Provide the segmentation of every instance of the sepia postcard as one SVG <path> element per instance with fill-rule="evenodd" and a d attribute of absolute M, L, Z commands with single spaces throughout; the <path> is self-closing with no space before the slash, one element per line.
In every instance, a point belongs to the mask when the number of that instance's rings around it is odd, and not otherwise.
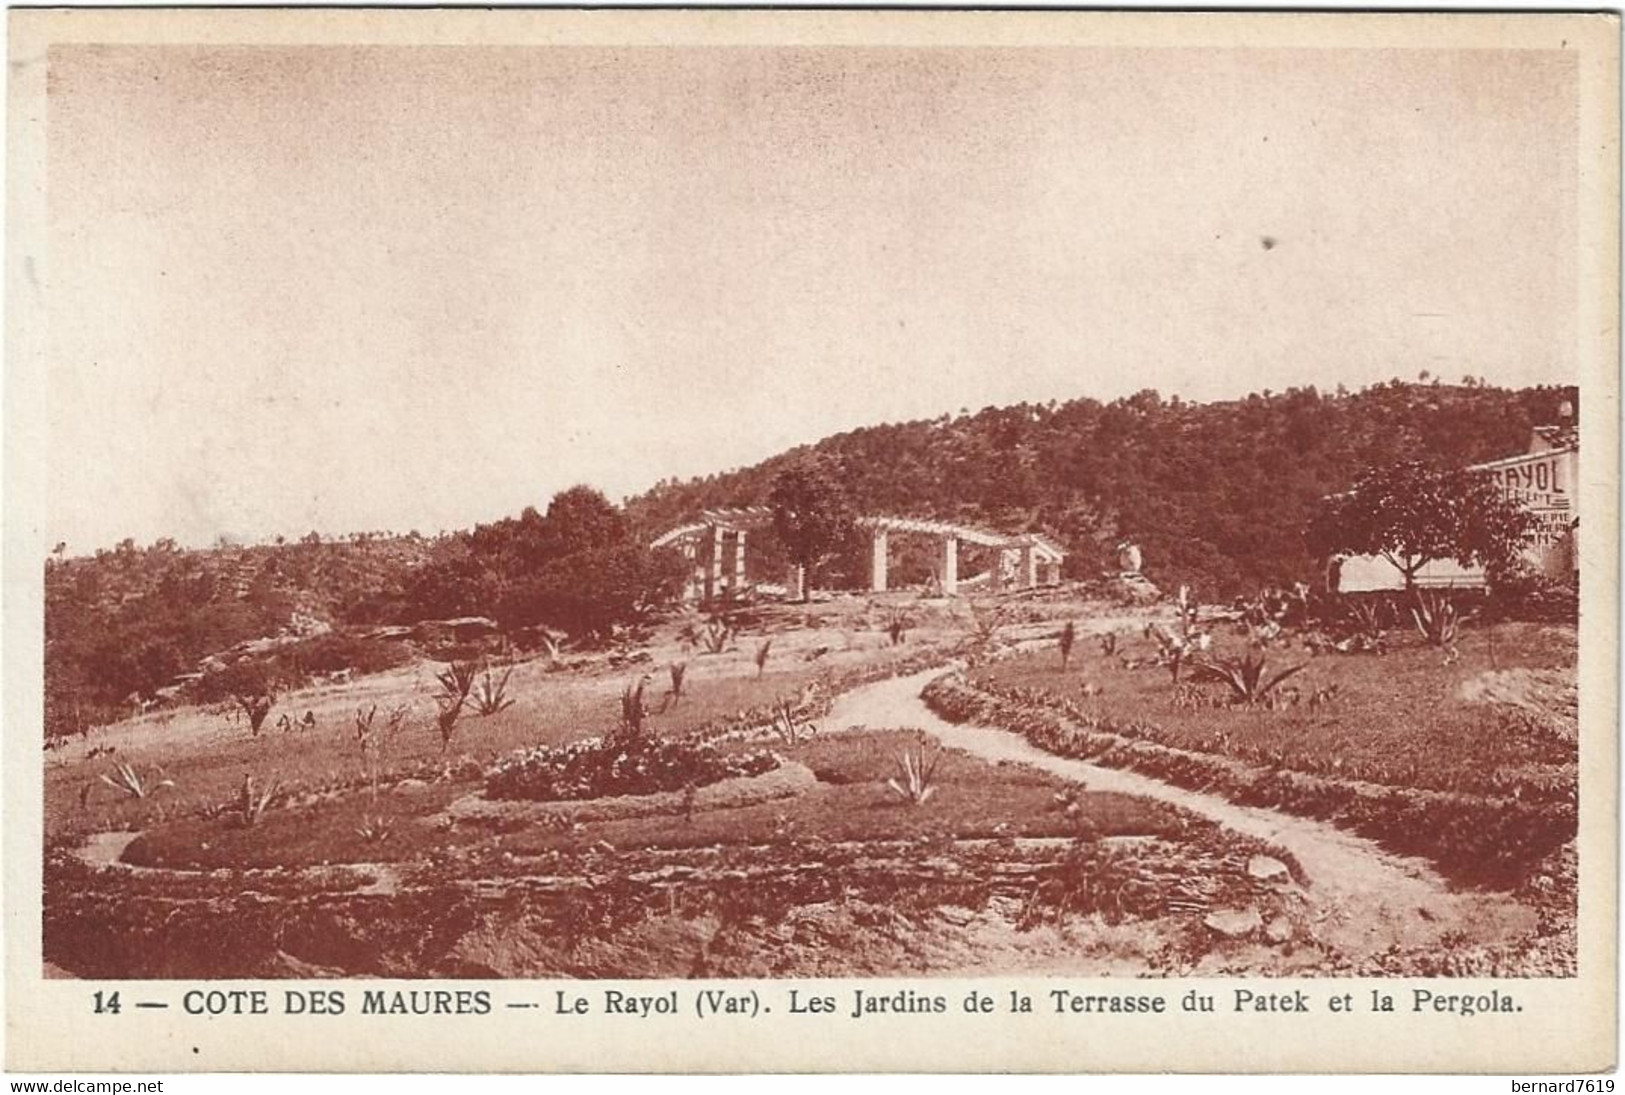
<path fill-rule="evenodd" d="M 1618 788 L 1618 17 L 1592 14 L 1211 14 L 1078 12 L 191 9 L 10 12 L 4 487 L 4 797 L 7 1068 L 59 1072 L 1605 1072 L 1615 1066 Z"/>

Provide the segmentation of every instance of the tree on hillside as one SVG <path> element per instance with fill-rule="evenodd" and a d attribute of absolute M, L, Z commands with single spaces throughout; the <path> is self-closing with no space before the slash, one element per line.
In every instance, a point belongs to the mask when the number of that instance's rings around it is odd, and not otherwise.
<path fill-rule="evenodd" d="M 804 463 L 782 471 L 775 479 L 769 497 L 773 528 L 791 561 L 803 571 L 802 598 L 807 597 L 806 579 L 839 550 L 852 530 L 853 514 L 845 493 L 827 468 L 819 464 Z"/>
<path fill-rule="evenodd" d="M 582 551 L 601 550 L 618 544 L 627 537 L 627 523 L 620 511 L 602 492 L 584 485 L 577 485 L 555 495 L 549 505 L 546 516 L 547 536 L 560 556 Z"/>
<path fill-rule="evenodd" d="M 517 516 L 478 526 L 465 536 L 469 547 L 476 555 L 502 571 L 533 571 L 554 560 L 584 551 L 602 550 L 622 543 L 629 533 L 625 517 L 600 491 L 582 484 L 555 494 L 544 517 L 535 507 L 527 507 Z"/>
<path fill-rule="evenodd" d="M 406 617 L 411 621 L 483 614 L 498 595 L 501 581 L 490 562 L 462 539 L 454 539 L 436 546 L 430 559 L 410 574 L 404 583 L 403 598 L 407 606 Z"/>
<path fill-rule="evenodd" d="M 1469 465 L 1526 451 L 1532 425 L 1558 422 L 1562 403 L 1579 399 L 1573 386 L 1521 390 L 1386 383 L 1334 394 L 1307 387 L 1227 402 L 1194 403 L 1146 394 L 1109 403 L 1080 398 L 1041 409 L 994 408 L 978 413 L 861 428 L 746 468 L 665 486 L 628 502 L 627 515 L 652 535 L 691 520 L 698 511 L 744 499 L 766 499 L 777 476 L 797 462 L 814 459 L 840 469 L 839 480 L 855 512 L 898 513 L 955 519 L 1002 529 L 1046 527 L 1068 548 L 1067 573 L 1087 577 L 1112 564 L 1110 546 L 1127 537 L 1141 544 L 1160 584 L 1198 584 L 1218 597 L 1256 592 L 1260 585 L 1304 580 L 1316 570 L 1302 533 L 1323 496 L 1348 487 L 1351 471 L 1411 458 L 1442 466 Z M 909 568 L 910 545 L 898 543 L 898 567 Z M 824 565 L 822 582 L 831 581 L 833 562 Z M 864 570 L 860 545 L 853 573 Z"/>
<path fill-rule="evenodd" d="M 478 525 L 465 535 L 453 538 L 452 542 L 459 542 L 487 565 L 505 568 L 536 568 L 556 553 L 554 541 L 550 535 L 548 522 L 534 506 L 528 506 L 515 518 L 505 518 L 489 524 Z"/>
<path fill-rule="evenodd" d="M 251 735 L 257 737 L 276 699 L 277 685 L 265 665 L 250 661 L 240 661 L 210 675 L 206 680 L 208 694 L 227 694 L 240 707 L 250 727 Z"/>
<path fill-rule="evenodd" d="M 599 490 L 577 485 L 555 495 L 544 516 L 531 506 L 519 515 L 483 525 L 436 548 L 434 564 L 421 569 L 407 588 L 407 599 L 416 615 L 489 614 L 506 630 L 542 625 L 564 631 L 579 640 L 602 641 L 619 627 L 637 624 L 680 591 L 686 567 L 672 552 L 654 552 L 632 537 L 627 519 Z"/>
<path fill-rule="evenodd" d="M 1534 521 L 1530 514 L 1507 497 L 1489 474 L 1464 468 L 1438 469 L 1413 460 L 1371 470 L 1361 478 L 1353 490 L 1324 500 L 1311 520 L 1305 536 L 1312 550 L 1324 556 L 1369 555 L 1385 558 L 1403 574 L 1407 589 L 1413 587 L 1416 574 L 1430 562 L 1449 559 L 1466 566 L 1504 567 L 1515 558 Z"/>
<path fill-rule="evenodd" d="M 540 625 L 563 630 L 576 640 L 603 641 L 619 626 L 636 625 L 646 620 L 650 613 L 673 600 L 679 593 L 688 568 L 673 550 L 653 550 L 631 540 L 615 545 L 581 551 L 554 561 L 534 575 L 517 576 L 492 607 L 499 624 L 507 630 Z"/>

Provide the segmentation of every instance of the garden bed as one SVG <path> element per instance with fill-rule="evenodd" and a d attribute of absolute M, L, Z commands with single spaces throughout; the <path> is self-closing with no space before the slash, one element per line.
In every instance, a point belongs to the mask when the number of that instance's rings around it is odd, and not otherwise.
<path fill-rule="evenodd" d="M 1527 802 L 1517 799 L 1399 787 L 1330 778 L 1278 768 L 1265 768 L 1226 756 L 1173 748 L 1148 739 L 1143 730 L 1133 737 L 1116 732 L 1108 719 L 1075 720 L 1039 695 L 972 687 L 960 678 L 945 677 L 931 683 L 922 694 L 932 709 L 951 721 L 993 724 L 1023 735 L 1040 749 L 1110 767 L 1134 770 L 1188 789 L 1219 792 L 1240 805 L 1263 806 L 1342 825 L 1399 853 L 1426 856 L 1453 879 L 1506 887 L 1517 885 L 1530 866 L 1574 838 L 1577 826 L 1576 801 Z"/>
<path fill-rule="evenodd" d="M 723 781 L 760 776 L 778 766 L 780 759 L 768 751 L 724 751 L 711 745 L 686 741 L 668 741 L 647 736 L 628 740 L 592 739 L 560 747 L 541 746 L 520 752 L 498 763 L 485 777 L 485 794 L 489 799 L 555 802 L 626 796 L 641 796 L 703 788 Z"/>
<path fill-rule="evenodd" d="M 46 956 L 72 956 L 71 973 L 89 977 L 581 977 L 699 977 L 735 975 L 856 976 L 896 967 L 906 953 L 917 975 L 953 975 L 976 967 L 978 947 L 951 943 L 971 920 L 1018 950 L 1082 960 L 1074 932 L 1100 925 L 1134 925 L 1132 969 L 1166 961 L 1183 963 L 1228 940 L 1203 927 L 1203 918 L 1220 909 L 1252 909 L 1275 920 L 1293 903 L 1289 888 L 1252 877 L 1247 867 L 1259 846 L 1199 822 L 1175 839 L 1043 843 L 876 841 L 848 844 L 779 841 L 766 845 L 613 853 L 593 847 L 522 860 L 495 849 L 470 858 L 401 868 L 398 887 L 373 893 L 292 893 L 269 900 L 235 872 L 222 872 L 194 892 L 137 892 L 149 877 L 62 864 L 45 896 Z M 891 939 L 882 952 L 873 950 L 872 927 Z M 1157 954 L 1173 938 L 1180 954 Z M 1065 936 L 1052 928 L 1076 922 Z"/>
<path fill-rule="evenodd" d="M 1303 665 L 1267 697 L 1273 703 L 1232 704 L 1225 685 L 1193 679 L 1196 660 L 1234 661 L 1253 652 L 1238 635 L 1216 634 L 1212 651 L 1188 663 L 1178 683 L 1156 661 L 1158 646 L 1137 636 L 1121 642 L 1114 656 L 1098 654 L 1094 644 L 1081 643 L 1066 667 L 1054 649 L 1008 657 L 968 675 L 975 687 L 1029 700 L 1116 735 L 1196 753 L 1224 755 L 1257 767 L 1286 769 L 1337 780 L 1531 801 L 1563 801 L 1572 797 L 1578 762 L 1577 742 L 1545 725 L 1573 714 L 1575 636 L 1571 630 L 1499 624 L 1464 633 L 1455 659 L 1412 636 L 1392 636 L 1387 655 L 1309 655 L 1297 645 L 1267 651 L 1265 676 Z M 1532 701 L 1522 706 L 1505 701 L 1515 696 Z"/>
<path fill-rule="evenodd" d="M 546 825 L 611 821 L 662 815 L 689 815 L 703 811 L 742 808 L 794 796 L 815 787 L 818 781 L 811 768 L 778 757 L 776 766 L 761 773 L 731 777 L 688 791 L 666 791 L 585 799 L 551 800 L 492 799 L 485 794 L 468 795 L 453 802 L 444 814 L 455 822 L 488 820 L 531 821 Z"/>

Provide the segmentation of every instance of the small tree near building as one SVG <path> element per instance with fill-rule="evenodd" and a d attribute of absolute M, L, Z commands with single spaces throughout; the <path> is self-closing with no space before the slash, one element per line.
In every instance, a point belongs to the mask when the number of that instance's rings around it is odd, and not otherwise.
<path fill-rule="evenodd" d="M 832 473 L 820 465 L 806 464 L 785 470 L 775 479 L 769 498 L 773 528 L 791 561 L 809 577 L 841 548 L 853 527 L 853 516 L 847 498 Z M 806 599 L 807 589 L 803 582 L 802 599 Z"/>
<path fill-rule="evenodd" d="M 1532 515 L 1507 497 L 1489 474 L 1464 468 L 1437 469 L 1418 462 L 1404 462 L 1366 472 L 1352 491 L 1326 499 L 1311 521 L 1306 534 L 1311 550 L 1324 556 L 1363 555 L 1383 557 L 1402 573 L 1407 591 L 1413 588 L 1417 573 L 1431 561 L 1452 560 L 1463 566 L 1482 566 L 1493 571 L 1507 566 L 1516 558 L 1535 521 Z"/>

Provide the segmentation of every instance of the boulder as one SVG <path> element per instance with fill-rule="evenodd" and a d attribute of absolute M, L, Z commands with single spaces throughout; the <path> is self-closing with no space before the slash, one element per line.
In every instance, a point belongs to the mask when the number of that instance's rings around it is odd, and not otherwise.
<path fill-rule="evenodd" d="M 1272 857 L 1261 855 L 1254 855 L 1247 862 L 1247 872 L 1250 877 L 1262 881 L 1279 881 L 1286 882 L 1291 880 L 1291 872 L 1286 864 Z"/>
<path fill-rule="evenodd" d="M 1204 920 L 1204 925 L 1216 933 L 1229 938 L 1244 938 L 1259 930 L 1263 924 L 1262 916 L 1256 908 L 1250 907 L 1244 910 L 1231 909 L 1213 911 Z"/>
<path fill-rule="evenodd" d="M 1162 598 L 1160 589 L 1142 575 L 1135 574 L 1110 575 L 1103 583 L 1102 595 L 1114 603 L 1128 605 L 1153 605 Z"/>
<path fill-rule="evenodd" d="M 1272 919 L 1264 928 L 1264 938 L 1271 944 L 1280 945 L 1290 942 L 1294 935 L 1294 929 L 1289 919 L 1283 916 Z"/>

